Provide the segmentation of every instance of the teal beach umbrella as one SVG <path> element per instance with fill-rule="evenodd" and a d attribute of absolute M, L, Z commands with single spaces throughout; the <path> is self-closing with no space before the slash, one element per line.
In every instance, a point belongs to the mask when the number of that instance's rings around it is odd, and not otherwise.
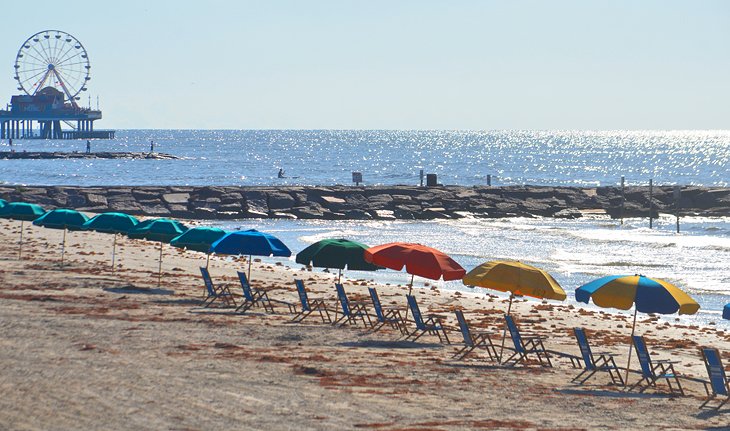
<path fill-rule="evenodd" d="M 34 225 L 54 229 L 63 229 L 63 239 L 61 251 L 61 266 L 63 266 L 66 240 L 66 230 L 81 230 L 81 226 L 90 219 L 84 214 L 72 209 L 55 209 L 47 212 L 32 222 Z"/>
<path fill-rule="evenodd" d="M 335 268 L 339 270 L 338 275 L 338 284 L 340 281 L 342 269 L 373 271 L 382 268 L 364 260 L 364 252 L 369 246 L 355 241 L 344 239 L 325 239 L 312 244 L 307 247 L 296 255 L 296 262 L 300 264 L 321 268 Z"/>
<path fill-rule="evenodd" d="M 7 205 L 7 201 L 6 201 L 2 199 L 0 199 L 0 208 L 5 207 L 3 206 Z"/>
<path fill-rule="evenodd" d="M 106 213 L 99 214 L 82 225 L 82 230 L 91 230 L 104 233 L 110 233 L 114 235 L 114 238 L 112 254 L 112 273 L 115 269 L 115 256 L 116 240 L 117 234 L 125 234 L 140 222 L 134 217 L 125 213 L 115 212 L 108 212 Z"/>
<path fill-rule="evenodd" d="M 207 227 L 195 227 L 186 231 L 182 234 L 174 238 L 170 241 L 170 245 L 180 248 L 202 252 L 207 254 L 208 258 L 205 266 L 208 267 L 211 245 L 226 234 L 227 232 L 219 228 Z"/>
<path fill-rule="evenodd" d="M 158 286 L 161 286 L 161 270 L 163 250 L 163 242 L 169 242 L 189 229 L 181 223 L 175 220 L 164 218 L 160 218 L 142 222 L 127 232 L 128 237 L 135 239 L 143 239 L 160 242 L 160 248 L 158 272 Z"/>
<path fill-rule="evenodd" d="M 18 202 L 10 202 L 0 208 L 0 218 L 3 218 L 21 221 L 19 244 L 18 258 L 19 260 L 22 256 L 23 230 L 25 221 L 33 221 L 45 213 L 44 209 L 38 205 L 30 203 Z"/>

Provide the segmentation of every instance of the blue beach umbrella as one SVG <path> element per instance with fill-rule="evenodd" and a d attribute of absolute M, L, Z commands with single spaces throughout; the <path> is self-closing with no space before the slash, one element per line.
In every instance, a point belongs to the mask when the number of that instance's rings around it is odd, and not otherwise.
<path fill-rule="evenodd" d="M 576 300 L 588 304 L 591 298 L 598 307 L 628 310 L 634 305 L 634 315 L 631 336 L 633 337 L 635 331 L 637 312 L 648 313 L 671 314 L 675 313 L 684 314 L 695 314 L 700 308 L 699 304 L 687 294 L 672 284 L 660 279 L 654 279 L 640 275 L 618 275 L 599 278 L 582 286 L 575 291 Z M 630 364 L 632 351 L 630 347 L 627 366 L 626 379 L 628 379 L 628 371 Z"/>
<path fill-rule="evenodd" d="M 730 303 L 724 306 L 723 313 L 723 319 L 725 319 L 730 320 Z"/>
<path fill-rule="evenodd" d="M 140 222 L 134 216 L 119 212 L 108 212 L 106 213 L 99 214 L 82 225 L 82 230 L 91 230 L 106 233 L 110 233 L 114 235 L 114 238 L 112 254 L 112 271 L 115 271 L 115 256 L 116 240 L 117 234 L 125 234 Z"/>
<path fill-rule="evenodd" d="M 0 218 L 3 218 L 21 221 L 19 242 L 18 259 L 22 258 L 23 227 L 25 221 L 32 221 L 44 214 L 46 212 L 39 205 L 22 202 L 12 202 L 0 207 Z"/>
<path fill-rule="evenodd" d="M 233 255 L 249 255 L 248 270 L 248 277 L 250 281 L 251 261 L 251 255 L 264 256 L 291 257 L 291 251 L 281 240 L 270 234 L 258 231 L 254 229 L 249 230 L 230 232 L 212 244 L 210 248 L 210 253 Z"/>
<path fill-rule="evenodd" d="M 211 245 L 225 235 L 227 232 L 219 228 L 207 227 L 195 227 L 186 231 L 182 234 L 174 238 L 170 241 L 170 245 L 180 248 L 202 252 L 207 254 L 208 258 L 205 266 L 208 267 Z"/>
<path fill-rule="evenodd" d="M 160 246 L 159 264 L 158 271 L 158 287 L 161 283 L 161 271 L 163 248 L 163 242 L 168 242 L 174 238 L 184 233 L 188 228 L 176 220 L 164 218 L 148 220 L 138 224 L 127 232 L 128 237 L 135 239 L 144 239 L 154 241 L 158 241 Z"/>
<path fill-rule="evenodd" d="M 82 225 L 90 219 L 86 215 L 75 210 L 69 209 L 55 209 L 47 212 L 32 222 L 34 225 L 54 229 L 63 229 L 63 239 L 61 253 L 61 266 L 63 266 L 64 260 L 66 237 L 66 230 L 72 230 L 76 231 L 81 230 Z"/>

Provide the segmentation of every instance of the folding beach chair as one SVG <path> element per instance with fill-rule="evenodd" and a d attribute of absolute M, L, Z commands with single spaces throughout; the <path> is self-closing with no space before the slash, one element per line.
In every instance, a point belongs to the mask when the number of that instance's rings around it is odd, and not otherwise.
<path fill-rule="evenodd" d="M 579 327 L 575 327 L 574 332 L 583 359 L 584 367 L 582 372 L 572 379 L 572 382 L 582 384 L 599 372 L 607 372 L 612 380 L 613 384 L 624 386 L 624 380 L 614 360 L 614 354 L 605 352 L 598 353 L 596 357 L 592 352 L 584 329 Z"/>
<path fill-rule="evenodd" d="M 709 379 L 709 389 L 706 383 L 705 388 L 707 392 L 707 397 L 700 407 L 703 408 L 711 401 L 716 399 L 719 395 L 720 399 L 725 398 L 713 409 L 718 410 L 724 406 L 730 399 L 730 380 L 726 375 L 718 349 L 714 348 L 707 348 L 701 348 L 702 357 L 708 371 Z"/>
<path fill-rule="evenodd" d="M 381 303 L 376 289 L 371 287 L 369 289 L 368 287 L 377 321 L 370 330 L 374 332 L 379 330 L 386 325 L 399 330 L 404 335 L 408 335 L 406 322 L 400 311 L 400 309 L 396 307 L 384 307 Z"/>
<path fill-rule="evenodd" d="M 341 312 L 342 316 L 338 318 L 336 312 L 336 318 L 333 324 L 356 324 L 359 317 L 365 327 L 372 327 L 373 324 L 366 307 L 363 303 L 349 301 L 342 284 L 337 282 L 335 285 L 337 296 L 341 306 Z"/>
<path fill-rule="evenodd" d="M 684 396 L 684 393 L 679 378 L 674 369 L 673 365 L 679 361 L 659 360 L 653 362 L 642 336 L 633 335 L 633 343 L 641 368 L 641 379 L 627 390 L 630 391 L 638 387 L 639 392 L 643 392 L 649 387 L 656 387 L 657 380 L 664 379 L 667 383 L 671 394 L 677 393 Z"/>
<path fill-rule="evenodd" d="M 490 359 L 494 361 L 499 361 L 499 357 L 488 332 L 481 331 L 477 332 L 471 330 L 463 314 L 463 310 L 456 310 L 455 312 L 464 341 L 464 346 L 455 353 L 453 357 L 460 360 L 466 357 L 466 356 L 477 348 L 485 349 Z"/>
<path fill-rule="evenodd" d="M 213 304 L 216 300 L 221 299 L 228 306 L 236 306 L 235 298 L 226 285 L 222 285 L 217 290 L 214 284 L 207 268 L 203 267 L 199 267 L 207 290 L 207 295 L 202 304 L 206 308 Z"/>
<path fill-rule="evenodd" d="M 331 317 L 323 299 L 317 299 L 309 298 L 306 291 L 303 281 L 297 278 L 295 282 L 301 305 L 301 311 L 293 317 L 292 321 L 298 322 L 302 321 L 316 311 L 318 312 L 323 322 L 333 323 Z"/>
<path fill-rule="evenodd" d="M 250 285 L 247 279 L 246 273 L 237 270 L 237 272 L 243 293 L 243 301 L 236 310 L 235 312 L 244 313 L 252 307 L 259 306 L 263 307 L 265 311 L 274 312 L 273 304 L 287 305 L 290 313 L 296 313 L 296 308 L 295 304 L 287 302 L 269 298 L 266 291 L 258 289 L 253 289 Z"/>
<path fill-rule="evenodd" d="M 442 322 L 445 317 L 433 314 L 423 316 L 420 311 L 418 304 L 415 297 L 411 295 L 406 295 L 409 308 L 413 317 L 416 328 L 413 332 L 407 335 L 406 338 L 414 342 L 425 334 L 429 334 L 437 336 L 440 342 L 446 341 L 447 344 L 450 344 L 446 331 Z"/>
<path fill-rule="evenodd" d="M 535 354 L 541 366 L 547 366 L 552 367 L 552 363 L 550 359 L 549 353 L 545 348 L 543 342 L 545 338 L 538 335 L 522 336 L 511 315 L 504 315 L 510 335 L 514 345 L 514 353 L 502 363 L 513 362 L 512 366 L 518 363 L 527 361 L 529 359 L 528 355 Z"/>

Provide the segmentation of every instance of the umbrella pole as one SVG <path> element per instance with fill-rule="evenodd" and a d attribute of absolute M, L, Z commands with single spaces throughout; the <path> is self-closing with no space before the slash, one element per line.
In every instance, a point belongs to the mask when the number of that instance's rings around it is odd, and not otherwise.
<path fill-rule="evenodd" d="M 161 241 L 160 242 L 160 253 L 159 257 L 158 276 L 158 287 L 160 287 L 161 283 L 161 271 L 162 261 L 163 249 L 163 245 Z"/>
<path fill-rule="evenodd" d="M 251 275 L 250 277 L 251 271 L 251 265 L 252 255 L 249 255 L 248 264 L 248 278 L 249 284 L 251 281 Z"/>
<path fill-rule="evenodd" d="M 629 346 L 629 351 L 625 377 L 624 381 L 627 386 L 628 384 L 628 379 L 631 360 L 632 355 L 633 335 L 634 337 L 637 315 L 637 311 L 638 311 L 635 307 L 635 311 L 633 321 L 631 334 Z"/>
<path fill-rule="evenodd" d="M 115 271 L 115 255 L 116 243 L 117 235 L 118 234 L 114 233 L 113 247 L 112 254 L 112 273 L 116 272 Z"/>
<path fill-rule="evenodd" d="M 61 266 L 63 269 L 64 261 L 65 248 L 66 240 L 66 228 L 64 228 L 63 235 L 62 247 L 61 260 Z"/>
<path fill-rule="evenodd" d="M 206 269 L 208 269 L 210 258 L 210 252 L 208 252 L 207 255 L 206 265 Z"/>
<path fill-rule="evenodd" d="M 407 294 L 411 295 L 413 286 L 414 277 L 413 273 L 411 279 L 409 286 L 409 293 Z"/>
<path fill-rule="evenodd" d="M 20 234 L 19 245 L 18 259 L 20 260 L 22 255 L 22 251 L 23 233 L 24 222 L 25 221 L 21 220 Z"/>
<path fill-rule="evenodd" d="M 501 359 L 503 355 L 503 352 L 504 348 L 507 329 L 507 321 L 505 320 L 502 339 L 501 344 L 500 352 L 498 360 L 501 365 Z M 508 308 L 507 313 L 508 317 L 509 316 L 511 312 L 511 307 L 514 296 L 514 295 L 511 291 L 510 295 Z"/>
<path fill-rule="evenodd" d="M 341 277 L 342 269 L 338 269 L 338 284 L 341 283 Z"/>

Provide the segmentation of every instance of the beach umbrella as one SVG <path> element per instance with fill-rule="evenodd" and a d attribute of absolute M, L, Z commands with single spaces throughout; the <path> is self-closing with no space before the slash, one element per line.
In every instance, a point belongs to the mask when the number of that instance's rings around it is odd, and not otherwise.
<path fill-rule="evenodd" d="M 72 209 L 55 209 L 47 212 L 32 222 L 35 225 L 55 229 L 63 229 L 63 237 L 61 255 L 61 266 L 63 266 L 66 240 L 66 231 L 71 230 L 76 231 L 81 230 L 82 225 L 90 219 L 84 214 Z"/>
<path fill-rule="evenodd" d="M 106 213 L 99 214 L 82 225 L 82 230 L 91 230 L 106 233 L 110 233 L 114 235 L 114 238 L 112 254 L 112 271 L 115 271 L 115 251 L 117 234 L 125 234 L 140 222 L 134 217 L 125 213 L 115 212 L 108 212 Z"/>
<path fill-rule="evenodd" d="M 407 273 L 412 275 L 409 287 L 409 295 L 412 291 L 414 275 L 435 280 L 442 278 L 446 281 L 462 279 L 466 271 L 455 261 L 443 252 L 420 244 L 394 242 L 365 249 L 364 255 L 365 261 L 380 266 L 400 271 L 405 267 Z"/>
<path fill-rule="evenodd" d="M 248 255 L 248 279 L 251 280 L 250 276 L 251 268 L 251 259 L 252 255 L 261 256 L 290 257 L 291 253 L 290 249 L 280 240 L 271 234 L 260 232 L 254 229 L 249 230 L 229 232 L 211 245 L 209 250 L 211 253 L 233 255 Z"/>
<path fill-rule="evenodd" d="M 725 319 L 730 320 L 730 303 L 724 306 L 723 313 L 723 319 Z"/>
<path fill-rule="evenodd" d="M 635 332 L 637 313 L 682 314 L 695 314 L 700 308 L 699 304 L 683 291 L 671 283 L 658 279 L 654 279 L 640 275 L 618 275 L 603 277 L 590 282 L 575 290 L 576 301 L 587 303 L 592 299 L 594 303 L 600 307 L 628 310 L 634 305 L 634 314 L 631 335 L 632 339 Z M 632 350 L 630 346 L 628 358 L 626 376 L 627 382 Z"/>
<path fill-rule="evenodd" d="M 169 242 L 174 238 L 184 233 L 188 228 L 176 220 L 164 218 L 159 218 L 146 221 L 138 224 L 127 232 L 127 236 L 134 239 L 144 239 L 159 242 L 160 250 L 158 272 L 158 287 L 161 283 L 161 270 L 163 251 L 163 242 Z"/>
<path fill-rule="evenodd" d="M 517 261 L 503 260 L 495 260 L 486 262 L 474 268 L 464 276 L 463 283 L 468 286 L 477 286 L 510 293 L 507 315 L 511 314 L 511 305 L 515 296 L 528 296 L 540 299 L 564 300 L 567 296 L 557 281 L 548 273 L 538 268 Z M 507 327 L 505 321 L 505 327 L 503 332 L 500 359 L 503 351 Z"/>
<path fill-rule="evenodd" d="M 0 199 L 0 208 L 5 207 L 3 206 L 7 205 L 7 201 L 6 201 L 2 199 Z"/>
<path fill-rule="evenodd" d="M 196 227 L 189 229 L 180 235 L 174 238 L 170 241 L 170 245 L 180 248 L 202 252 L 207 254 L 206 268 L 208 267 L 210 252 L 210 248 L 213 243 L 225 235 L 227 232 L 219 228 L 207 227 Z"/>
<path fill-rule="evenodd" d="M 325 239 L 312 244 L 307 247 L 296 255 L 296 262 L 300 264 L 321 268 L 334 268 L 338 269 L 338 283 L 340 282 L 342 270 L 346 268 L 350 270 L 358 270 L 373 271 L 381 268 L 364 260 L 364 253 L 368 246 L 364 244 L 354 241 L 345 239 Z"/>
<path fill-rule="evenodd" d="M 25 221 L 32 221 L 44 214 L 45 212 L 41 206 L 35 204 L 20 202 L 10 202 L 0 208 L 0 218 L 3 218 L 21 221 L 18 254 L 18 259 L 20 259 L 22 255 L 23 230 Z"/>

